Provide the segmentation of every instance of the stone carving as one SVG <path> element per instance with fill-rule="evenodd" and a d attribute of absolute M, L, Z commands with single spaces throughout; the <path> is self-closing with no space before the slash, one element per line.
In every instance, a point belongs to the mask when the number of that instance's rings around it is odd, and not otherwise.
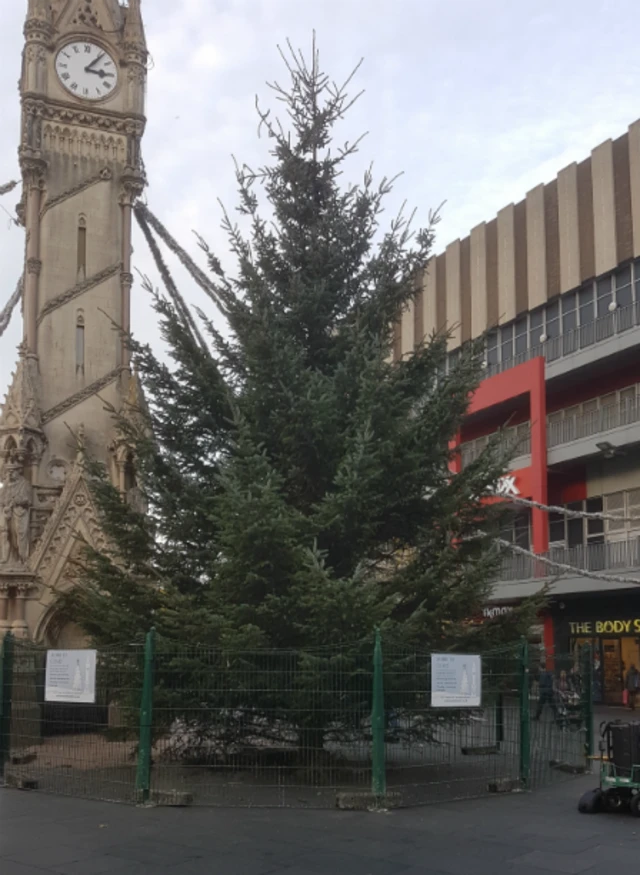
<path fill-rule="evenodd" d="M 41 218 L 52 208 L 75 196 L 89 188 L 101 182 L 111 180 L 112 176 L 112 172 L 109 168 L 105 167 L 98 173 L 86 179 L 69 189 L 52 198 L 47 200 L 44 204 L 41 211 Z"/>
<path fill-rule="evenodd" d="M 144 134 L 145 126 L 145 120 L 143 116 L 133 114 L 125 117 L 113 114 L 107 110 L 93 111 L 78 107 L 67 107 L 48 103 L 30 96 L 24 100 L 23 106 L 25 114 L 37 114 L 47 121 L 71 125 L 77 125 L 88 128 L 109 131 L 124 134 L 134 133 L 140 137 Z"/>
<path fill-rule="evenodd" d="M 53 311 L 97 286 L 119 273 L 121 268 L 121 263 L 111 265 L 99 272 L 77 284 L 72 288 L 48 301 L 43 307 L 38 317 L 38 324 L 40 324 L 47 315 Z"/>
<path fill-rule="evenodd" d="M 96 381 L 44 413 L 42 420 L 45 424 L 56 418 L 83 401 L 95 395 L 118 378 L 122 370 L 122 367 L 117 367 Z"/>
<path fill-rule="evenodd" d="M 9 464 L 16 461 L 26 464 L 37 464 L 41 458 L 46 444 L 46 439 L 43 431 L 39 398 L 39 380 L 37 360 L 27 352 L 25 345 L 21 344 L 19 351 L 19 358 L 17 367 L 0 413 L 0 464 L 4 461 Z"/>
<path fill-rule="evenodd" d="M 126 141 L 123 135 L 111 132 L 93 131 L 77 126 L 45 122 L 42 135 L 42 143 L 45 151 L 55 151 L 62 154 L 68 154 L 76 156 L 123 162 L 126 156 Z"/>
<path fill-rule="evenodd" d="M 32 488 L 23 475 L 20 465 L 13 463 L 8 466 L 8 476 L 0 495 L 0 563 L 6 565 L 18 563 L 25 564 L 29 557 L 30 541 L 30 512 L 32 504 Z"/>
<path fill-rule="evenodd" d="M 68 465 L 63 459 L 54 458 L 49 463 L 47 470 L 49 476 L 55 483 L 63 483 L 66 479 L 68 471 Z"/>
<path fill-rule="evenodd" d="M 98 549 L 106 549 L 107 541 L 100 524 L 83 472 L 82 463 L 77 463 L 67 481 L 57 504 L 44 529 L 40 541 L 31 558 L 30 565 L 33 571 L 48 582 L 49 586 L 55 586 L 71 541 L 82 531 L 89 542 Z"/>

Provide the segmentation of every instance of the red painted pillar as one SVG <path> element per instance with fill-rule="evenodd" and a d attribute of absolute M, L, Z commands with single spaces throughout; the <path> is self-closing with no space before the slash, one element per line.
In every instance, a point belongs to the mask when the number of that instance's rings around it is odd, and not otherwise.
<path fill-rule="evenodd" d="M 462 468 L 461 451 L 460 453 L 461 434 L 459 430 L 455 438 L 449 442 L 449 449 L 452 454 L 449 463 L 449 469 L 452 474 L 457 474 L 461 472 Z"/>
<path fill-rule="evenodd" d="M 545 359 L 540 357 L 533 360 L 530 364 L 535 368 L 530 389 L 531 445 L 531 473 L 532 499 L 543 504 L 548 504 L 547 473 L 546 402 L 545 379 Z M 547 551 L 549 543 L 547 512 L 532 508 L 532 543 L 534 553 L 543 553 Z"/>

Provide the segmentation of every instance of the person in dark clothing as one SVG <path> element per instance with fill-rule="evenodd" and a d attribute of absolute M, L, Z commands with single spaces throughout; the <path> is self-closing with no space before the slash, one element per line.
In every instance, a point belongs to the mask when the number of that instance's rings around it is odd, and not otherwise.
<path fill-rule="evenodd" d="M 541 669 L 539 677 L 539 694 L 537 711 L 534 720 L 539 720 L 541 716 L 545 705 L 549 705 L 552 710 L 554 718 L 558 717 L 555 699 L 554 680 L 553 672 L 549 671 L 543 666 Z"/>
<path fill-rule="evenodd" d="M 640 672 L 636 669 L 635 665 L 632 665 L 626 675 L 625 682 L 625 688 L 627 692 L 627 704 L 631 710 L 635 710 L 636 706 L 636 700 L 640 686 Z"/>

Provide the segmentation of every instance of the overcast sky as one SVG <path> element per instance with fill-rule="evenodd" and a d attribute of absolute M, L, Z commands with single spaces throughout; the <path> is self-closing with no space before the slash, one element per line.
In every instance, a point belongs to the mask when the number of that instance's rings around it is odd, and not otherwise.
<path fill-rule="evenodd" d="M 231 208 L 236 203 L 231 155 L 253 164 L 266 157 L 267 142 L 256 138 L 254 94 L 270 99 L 265 80 L 286 79 L 276 46 L 289 37 L 295 45 L 308 48 L 315 27 L 324 68 L 339 80 L 364 56 L 354 89 L 366 89 L 344 130 L 345 137 L 368 130 L 359 158 L 353 162 L 351 179 L 356 179 L 370 160 L 379 175 L 402 172 L 390 207 L 407 198 L 424 223 L 429 209 L 446 200 L 436 248 L 440 250 L 540 182 L 549 181 L 565 164 L 584 158 L 600 141 L 621 135 L 640 114 L 638 37 L 640 21 L 639 0 L 142 0 L 152 61 L 148 93 L 148 126 L 143 148 L 149 177 L 148 204 L 191 251 L 198 254 L 190 229 L 198 230 L 223 256 L 225 243 L 219 229 L 218 197 Z M 18 176 L 17 151 L 19 128 L 18 78 L 20 70 L 25 0 L 2 0 L 0 39 L 0 184 Z M 0 213 L 0 309 L 12 292 L 22 268 L 23 232 Z M 154 318 L 138 282 L 133 295 L 133 328 L 139 337 L 158 344 Z M 8 381 L 21 331 L 19 312 L 0 342 L 0 399 Z M 134 264 L 157 280 L 143 243 L 136 233 Z M 187 299 L 201 302 L 201 296 L 184 273 L 176 272 Z M 12 213 L 17 199 L 14 193 L 0 199 L 0 204 Z"/>

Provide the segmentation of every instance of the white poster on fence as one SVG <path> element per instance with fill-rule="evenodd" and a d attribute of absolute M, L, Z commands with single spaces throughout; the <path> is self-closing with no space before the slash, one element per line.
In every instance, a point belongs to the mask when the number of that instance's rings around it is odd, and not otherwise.
<path fill-rule="evenodd" d="M 45 686 L 45 702 L 54 702 L 95 704 L 96 698 L 96 674 L 97 654 L 96 650 L 66 650 L 60 651 L 48 650 L 47 655 Z"/>
<path fill-rule="evenodd" d="M 482 695 L 482 670 L 481 657 L 477 655 L 443 654 L 431 654 L 431 707 L 454 708 L 473 708 L 480 707 Z"/>

